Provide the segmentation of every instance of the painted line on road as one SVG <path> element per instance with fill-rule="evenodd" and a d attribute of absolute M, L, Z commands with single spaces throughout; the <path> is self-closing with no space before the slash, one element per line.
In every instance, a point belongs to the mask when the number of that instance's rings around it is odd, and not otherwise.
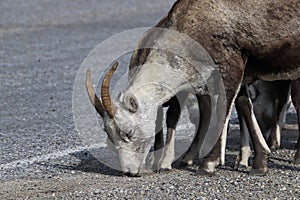
<path fill-rule="evenodd" d="M 48 154 L 43 155 L 29 158 L 27 159 L 16 160 L 8 163 L 2 164 L 0 166 L 0 170 L 7 170 L 16 168 L 21 167 L 23 168 L 35 163 L 38 163 L 49 160 L 50 159 L 55 159 L 67 156 L 73 153 L 96 148 L 106 147 L 107 146 L 106 143 L 103 142 L 103 143 L 91 145 L 86 147 L 81 147 L 66 149 L 62 151 L 59 151 Z"/>

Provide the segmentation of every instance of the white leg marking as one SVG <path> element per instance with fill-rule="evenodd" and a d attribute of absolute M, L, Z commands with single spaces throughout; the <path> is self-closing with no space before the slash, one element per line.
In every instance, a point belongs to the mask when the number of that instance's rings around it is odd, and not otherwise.
<path fill-rule="evenodd" d="M 169 128 L 167 132 L 167 136 L 166 147 L 165 145 L 163 155 L 160 162 L 160 168 L 165 169 L 172 169 L 171 165 L 175 158 L 175 151 L 174 153 L 175 144 L 174 146 L 175 140 L 175 130 L 170 128 Z"/>
<path fill-rule="evenodd" d="M 250 157 L 252 153 L 251 154 L 250 141 L 250 136 L 245 122 L 244 118 L 242 118 L 241 125 L 241 131 L 240 129 L 241 137 L 241 142 L 240 146 L 241 146 L 239 155 L 238 156 L 236 160 L 235 167 L 235 169 L 238 169 L 239 165 L 248 167 L 248 163 L 249 157 Z"/>
<path fill-rule="evenodd" d="M 221 151 L 220 160 L 221 164 L 220 162 L 221 165 L 225 165 L 225 159 L 226 145 L 228 126 L 229 121 L 230 117 L 230 116 L 229 114 L 226 118 L 224 128 L 221 135 Z"/>
<path fill-rule="evenodd" d="M 251 119 L 254 125 L 254 128 L 260 142 L 265 151 L 270 154 L 271 152 L 265 140 L 258 124 L 254 113 L 252 108 L 251 111 Z"/>
<path fill-rule="evenodd" d="M 281 138 L 281 128 L 279 124 L 277 122 L 276 124 L 276 133 L 275 131 L 276 135 L 276 143 L 278 144 L 278 148 L 280 146 Z"/>
<path fill-rule="evenodd" d="M 225 165 L 225 160 L 226 144 L 227 136 L 228 132 L 227 134 L 228 129 L 229 121 L 234 104 L 236 98 L 238 94 L 239 89 L 240 91 L 241 84 L 241 82 L 238 87 L 238 90 L 237 90 L 235 95 L 230 105 L 230 108 L 228 113 L 227 114 L 224 126 L 224 128 L 221 135 L 221 155 L 220 159 L 221 165 Z"/>
<path fill-rule="evenodd" d="M 218 165 L 219 165 L 219 160 L 215 161 L 211 161 L 207 163 L 207 168 L 205 168 L 205 171 L 209 173 L 213 173 Z"/>

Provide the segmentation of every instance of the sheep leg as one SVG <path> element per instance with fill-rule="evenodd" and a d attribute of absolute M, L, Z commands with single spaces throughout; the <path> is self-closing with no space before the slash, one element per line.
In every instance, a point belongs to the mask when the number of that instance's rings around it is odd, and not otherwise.
<path fill-rule="evenodd" d="M 237 110 L 237 111 L 239 122 L 241 136 L 240 134 L 240 151 L 238 156 L 237 156 L 234 168 L 235 169 L 240 170 L 249 168 L 248 167 L 248 162 L 249 158 L 251 155 L 250 141 L 250 137 L 246 124 L 245 120 L 239 112 L 239 110 Z M 236 106 L 238 103 L 238 101 L 236 101 Z"/>
<path fill-rule="evenodd" d="M 162 157 L 164 144 L 163 133 L 163 107 L 160 107 L 157 112 L 156 126 L 155 133 L 154 150 L 154 151 L 150 158 L 150 164 L 152 168 L 153 171 L 155 171 L 159 170 L 160 166 L 159 165 L 160 158 Z"/>
<path fill-rule="evenodd" d="M 168 171 L 172 169 L 171 165 L 175 158 L 175 150 L 174 152 L 175 146 L 175 131 L 181 112 L 180 102 L 178 101 L 184 101 L 185 99 L 184 95 L 178 94 L 177 96 L 172 98 L 169 102 L 169 107 L 166 114 L 167 133 L 166 140 L 166 144 L 163 151 L 162 158 L 161 156 L 159 167 L 160 165 L 160 171 Z M 180 99 L 178 100 L 177 97 Z"/>
<path fill-rule="evenodd" d="M 249 97 L 247 86 L 243 86 L 236 101 L 237 102 L 236 106 L 237 110 L 241 116 L 245 119 L 245 122 L 251 137 L 254 149 L 255 154 L 254 161 L 250 174 L 263 175 L 265 175 L 267 171 L 267 162 L 268 156 L 271 152 L 266 142 L 260 129 L 253 110 L 253 106 L 250 98 Z"/>
<path fill-rule="evenodd" d="M 225 160 L 225 150 L 228 124 L 230 117 L 231 111 L 236 97 L 240 88 L 241 82 L 242 84 L 244 65 L 244 60 L 236 55 L 232 55 L 232 60 L 237 61 L 231 65 L 232 69 L 223 73 L 220 82 L 217 78 L 214 83 L 214 87 L 215 89 L 214 94 L 217 94 L 218 98 L 217 100 L 217 104 L 212 106 L 212 108 L 217 108 L 213 110 L 210 124 L 209 133 L 213 126 L 214 133 L 217 133 L 213 135 L 217 135 L 220 137 L 216 143 L 205 158 L 200 169 L 199 173 L 210 174 L 214 172 L 216 167 L 221 164 L 224 164 Z M 236 66 L 237 62 L 240 66 Z M 226 83 L 223 86 L 222 83 Z M 213 134 L 212 132 L 207 134 Z M 216 118 L 213 117 L 216 116 Z"/>
<path fill-rule="evenodd" d="M 198 121 L 198 126 L 197 132 L 189 148 L 184 155 L 181 161 L 183 165 L 192 165 L 195 158 L 198 157 L 199 151 L 202 143 L 200 142 L 204 139 L 203 138 L 207 132 L 209 126 L 211 114 L 211 103 L 210 96 L 204 95 L 206 96 L 197 96 L 198 102 L 199 111 L 200 115 L 200 119 Z"/>
<path fill-rule="evenodd" d="M 282 128 L 284 125 L 286 112 L 289 106 L 289 102 L 288 104 L 290 93 L 290 81 L 280 81 L 280 85 L 278 86 L 278 90 L 282 91 L 280 94 L 276 95 L 275 101 L 276 109 L 276 114 L 274 117 L 274 124 L 271 130 L 270 136 L 269 136 L 268 140 L 268 144 L 271 149 L 278 149 L 280 146 L 281 132 Z"/>
<path fill-rule="evenodd" d="M 297 145 L 297 148 L 294 159 L 294 163 L 300 165 L 300 79 L 296 79 L 298 80 L 291 81 L 291 93 L 292 101 L 297 113 L 298 123 L 298 129 L 299 133 Z"/>

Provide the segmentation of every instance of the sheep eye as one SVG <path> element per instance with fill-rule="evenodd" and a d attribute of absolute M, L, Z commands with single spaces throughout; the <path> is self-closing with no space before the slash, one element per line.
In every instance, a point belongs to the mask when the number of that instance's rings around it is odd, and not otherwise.
<path fill-rule="evenodd" d="M 136 99 L 132 96 L 131 95 L 129 102 L 130 102 L 130 106 L 131 106 L 130 112 L 136 112 L 138 108 L 138 105 Z"/>
<path fill-rule="evenodd" d="M 137 112 L 138 107 L 138 103 L 136 99 L 133 95 L 128 95 L 124 98 L 125 106 L 127 107 L 129 111 L 133 113 Z"/>

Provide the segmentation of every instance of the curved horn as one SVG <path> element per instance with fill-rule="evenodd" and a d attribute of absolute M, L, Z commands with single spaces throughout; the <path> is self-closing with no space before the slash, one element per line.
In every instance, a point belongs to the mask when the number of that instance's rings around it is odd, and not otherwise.
<path fill-rule="evenodd" d="M 105 109 L 101 101 L 95 93 L 94 90 L 93 85 L 92 87 L 91 74 L 90 69 L 87 70 L 86 79 L 86 87 L 88 94 L 90 100 L 92 104 L 95 108 L 96 110 L 101 116 L 103 118 L 105 114 Z"/>
<path fill-rule="evenodd" d="M 119 63 L 117 62 L 115 62 L 113 66 L 111 68 L 107 73 L 104 78 L 102 82 L 101 91 L 101 97 L 103 104 L 104 107 L 106 111 L 111 118 L 114 118 L 113 110 L 113 106 L 110 95 L 109 91 L 110 81 L 111 78 L 117 68 L 117 67 Z"/>

